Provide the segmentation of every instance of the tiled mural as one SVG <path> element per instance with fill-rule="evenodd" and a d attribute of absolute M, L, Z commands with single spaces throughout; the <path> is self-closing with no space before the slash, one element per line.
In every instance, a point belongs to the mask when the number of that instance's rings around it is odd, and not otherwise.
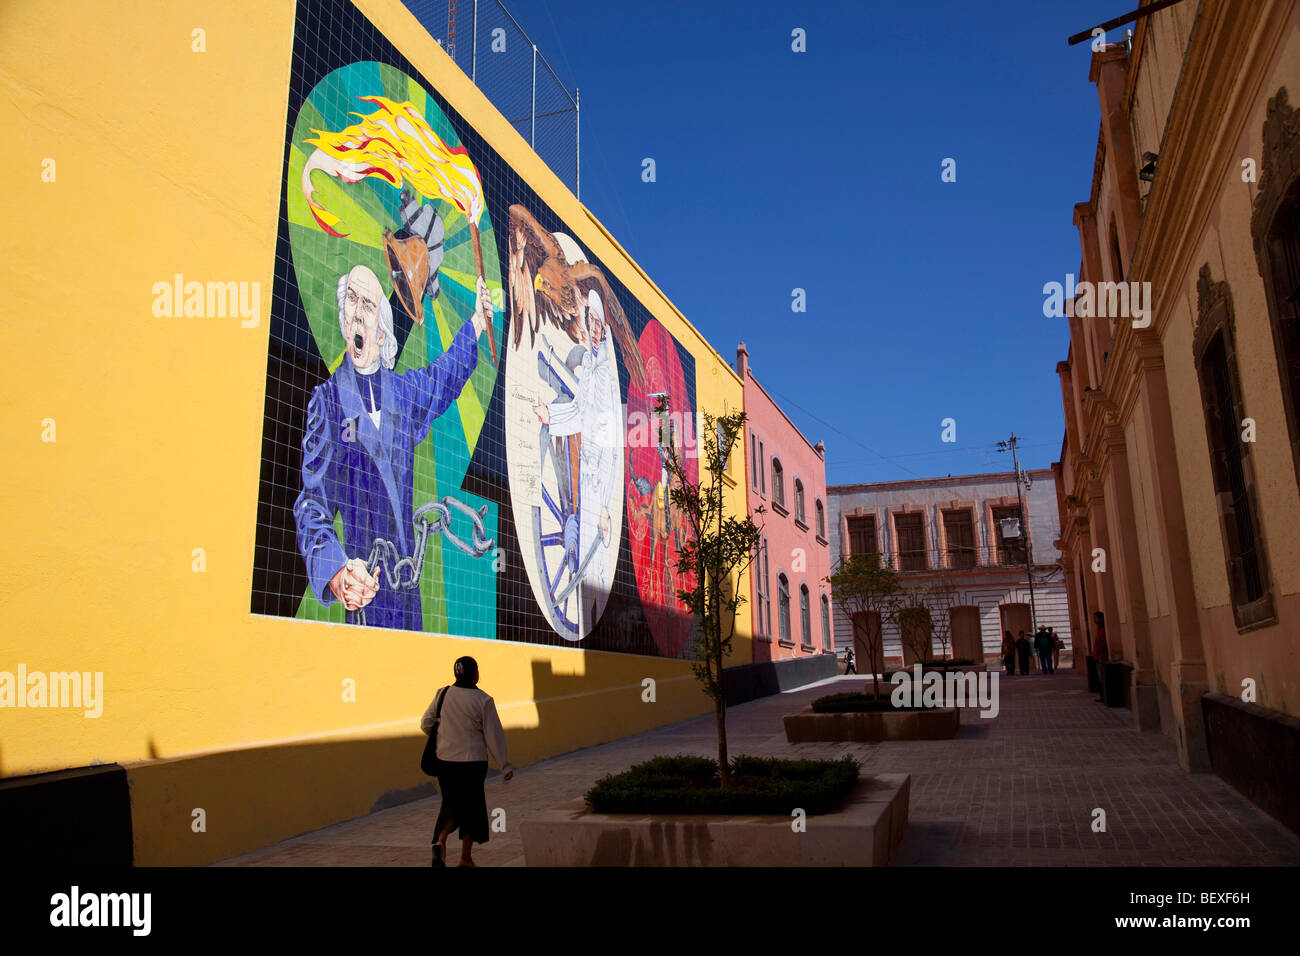
<path fill-rule="evenodd" d="M 573 236 L 568 228 L 349 2 L 314 0 L 297 8 L 270 338 L 251 611 L 308 620 L 676 657 L 693 656 L 692 624 L 675 593 L 691 584 L 677 572 L 675 556 L 687 530 L 672 506 L 664 460 L 670 444 L 682 452 L 695 443 L 695 359 Z M 666 396 L 672 427 L 647 427 L 655 407 Z"/>

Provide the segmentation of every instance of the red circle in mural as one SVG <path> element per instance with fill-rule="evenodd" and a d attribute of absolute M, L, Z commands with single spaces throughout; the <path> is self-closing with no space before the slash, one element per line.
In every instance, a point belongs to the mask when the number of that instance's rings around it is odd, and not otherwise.
<path fill-rule="evenodd" d="M 634 380 L 629 384 L 627 402 L 626 483 L 627 506 L 625 513 L 637 583 L 647 623 L 660 652 L 666 657 L 681 658 L 695 622 L 676 592 L 692 589 L 695 576 L 677 571 L 677 552 L 686 539 L 689 524 L 669 499 L 670 480 L 664 462 L 670 441 L 676 448 L 690 484 L 698 483 L 699 467 L 696 455 L 695 412 L 674 339 L 660 323 L 651 319 L 640 336 L 639 347 L 645 367 L 645 389 L 639 388 Z M 668 414 L 665 420 L 655 415 L 661 396 L 668 396 Z"/>

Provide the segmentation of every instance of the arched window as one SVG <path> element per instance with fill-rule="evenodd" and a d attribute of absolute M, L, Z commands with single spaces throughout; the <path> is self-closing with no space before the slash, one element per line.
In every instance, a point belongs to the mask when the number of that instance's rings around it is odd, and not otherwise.
<path fill-rule="evenodd" d="M 770 581 L 770 565 L 767 535 L 763 535 L 762 548 L 762 564 L 763 598 L 764 604 L 763 611 L 764 619 L 763 632 L 769 640 L 772 634 L 771 619 Z"/>
<path fill-rule="evenodd" d="M 819 537 L 826 538 L 825 514 L 825 510 L 822 502 L 819 498 L 815 503 L 816 527 L 816 532 Z"/>
<path fill-rule="evenodd" d="M 806 585 L 800 585 L 801 634 L 802 646 L 811 646 L 810 605 L 810 598 L 809 591 Z"/>
<path fill-rule="evenodd" d="M 827 596 L 822 595 L 820 599 L 821 609 L 822 645 L 823 651 L 832 648 L 830 626 L 830 617 L 829 602 Z"/>
<path fill-rule="evenodd" d="M 779 632 L 780 640 L 790 642 L 790 596 L 788 580 L 784 574 L 779 574 L 778 600 Z"/>
<path fill-rule="evenodd" d="M 772 498 L 774 503 L 784 505 L 785 501 L 784 494 L 783 469 L 779 459 L 774 457 L 772 460 L 771 470 L 772 474 Z"/>
<path fill-rule="evenodd" d="M 804 490 L 803 485 L 800 479 L 796 477 L 794 484 L 795 510 L 796 517 L 799 522 L 806 524 L 804 496 Z"/>

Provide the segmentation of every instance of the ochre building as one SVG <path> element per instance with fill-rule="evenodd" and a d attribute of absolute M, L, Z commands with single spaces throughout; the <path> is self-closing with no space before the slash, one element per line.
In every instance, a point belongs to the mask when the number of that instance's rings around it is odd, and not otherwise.
<path fill-rule="evenodd" d="M 1188 770 L 1213 769 L 1292 827 L 1300 826 L 1294 788 L 1300 705 L 1300 274 L 1300 6 L 1287 0 L 1182 2 L 1137 20 L 1131 39 L 1093 52 L 1089 77 L 1098 90 L 1101 118 L 1090 196 L 1073 209 L 1082 252 L 1073 298 L 1067 298 L 1070 352 L 1058 366 L 1067 428 L 1059 464 L 1062 560 L 1075 632 L 1095 634 L 1094 613 L 1104 612 L 1111 655 L 1123 664 L 1126 699 L 1138 727 L 1170 736 Z"/>

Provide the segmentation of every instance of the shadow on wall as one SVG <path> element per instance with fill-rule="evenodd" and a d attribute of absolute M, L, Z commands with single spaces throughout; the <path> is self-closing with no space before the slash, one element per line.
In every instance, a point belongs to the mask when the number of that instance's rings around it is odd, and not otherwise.
<path fill-rule="evenodd" d="M 427 701 L 421 701 L 410 716 L 410 732 L 392 736 L 296 742 L 19 777 L 0 781 L 0 838 L 8 848 L 29 849 L 52 865 L 197 865 L 228 858 L 316 829 L 403 803 L 436 795 L 436 786 L 418 768 L 426 737 L 417 726 Z M 573 656 L 573 671 L 556 671 L 550 661 L 532 661 L 532 699 L 498 705 L 507 728 L 509 759 L 518 766 L 707 712 L 707 701 L 690 673 L 672 662 L 617 654 L 585 653 Z M 82 836 L 67 840 L 69 818 L 93 821 Z M 645 701 L 645 678 L 654 678 L 654 701 Z M 479 685 L 492 695 L 494 682 L 490 668 Z M 444 684 L 431 682 L 429 698 Z"/>
<path fill-rule="evenodd" d="M 7 848 L 30 851 L 52 865 L 197 865 L 225 859 L 316 829 L 417 799 L 436 796 L 436 785 L 418 769 L 426 737 L 417 726 L 428 700 L 412 708 L 410 733 L 287 743 L 15 777 L 0 781 L 0 839 Z M 690 672 L 674 661 L 595 652 L 572 655 L 572 671 L 555 670 L 551 661 L 532 661 L 532 699 L 498 704 L 507 733 L 510 761 L 521 769 L 539 760 L 705 713 L 709 704 Z M 479 684 L 492 695 L 495 681 L 489 668 Z M 430 681 L 430 700 L 445 682 Z M 88 821 L 74 834 L 68 820 Z M 654 679 L 652 701 L 643 680 Z M 158 754 L 150 738 L 149 753 Z"/>

